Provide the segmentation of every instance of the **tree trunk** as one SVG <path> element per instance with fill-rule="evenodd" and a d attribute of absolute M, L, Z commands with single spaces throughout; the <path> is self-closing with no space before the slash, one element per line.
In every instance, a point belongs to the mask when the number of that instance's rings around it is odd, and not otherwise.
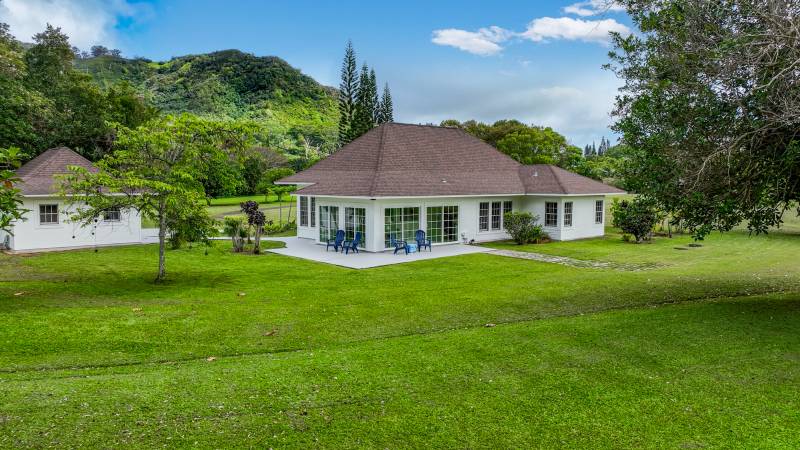
<path fill-rule="evenodd" d="M 159 204 L 159 262 L 158 273 L 155 282 L 160 282 L 164 280 L 165 276 L 165 257 L 166 235 L 166 228 L 165 205 L 163 201 Z"/>
<path fill-rule="evenodd" d="M 260 254 L 260 240 L 263 228 L 262 226 L 256 226 L 255 237 L 255 242 L 253 252 L 255 254 Z"/>

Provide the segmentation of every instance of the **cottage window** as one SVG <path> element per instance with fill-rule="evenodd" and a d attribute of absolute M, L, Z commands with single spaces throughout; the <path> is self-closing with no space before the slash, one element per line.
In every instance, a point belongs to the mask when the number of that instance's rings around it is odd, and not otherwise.
<path fill-rule="evenodd" d="M 491 225 L 492 230 L 500 230 L 502 225 L 502 221 L 501 212 L 502 202 L 492 202 L 492 206 Z"/>
<path fill-rule="evenodd" d="M 595 223 L 598 224 L 602 224 L 603 222 L 604 208 L 604 204 L 603 200 L 598 200 L 596 201 L 595 210 Z"/>
<path fill-rule="evenodd" d="M 310 197 L 310 227 L 313 227 L 312 228 L 316 226 L 316 201 L 315 197 Z"/>
<path fill-rule="evenodd" d="M 300 196 L 299 199 L 300 226 L 308 226 L 308 197 L 304 196 Z"/>
<path fill-rule="evenodd" d="M 121 219 L 121 211 L 119 207 L 113 207 L 106 209 L 103 213 L 103 220 L 106 222 L 119 222 Z"/>
<path fill-rule="evenodd" d="M 489 231 L 489 212 L 490 202 L 481 202 L 479 205 L 479 231 Z"/>
<path fill-rule="evenodd" d="M 555 202 L 545 202 L 545 226 L 550 227 L 558 227 L 558 204 Z"/>
<path fill-rule="evenodd" d="M 59 217 L 58 204 L 40 204 L 39 207 L 39 214 L 40 224 L 45 225 L 59 224 Z"/>
<path fill-rule="evenodd" d="M 564 227 L 571 227 L 573 224 L 573 202 L 564 202 Z"/>

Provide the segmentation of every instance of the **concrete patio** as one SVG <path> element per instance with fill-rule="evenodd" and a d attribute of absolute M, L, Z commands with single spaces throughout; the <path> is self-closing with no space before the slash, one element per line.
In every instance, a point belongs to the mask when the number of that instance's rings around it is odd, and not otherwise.
<path fill-rule="evenodd" d="M 476 246 L 457 244 L 434 246 L 433 250 L 406 254 L 400 251 L 396 255 L 391 251 L 372 253 L 366 252 L 345 254 L 331 250 L 327 251 L 324 245 L 318 244 L 309 239 L 303 239 L 295 237 L 286 237 L 284 238 L 271 238 L 267 240 L 280 241 L 286 244 L 285 248 L 266 250 L 269 252 L 289 256 L 356 269 L 362 269 L 397 264 L 469 254 L 493 252 L 492 249 Z"/>

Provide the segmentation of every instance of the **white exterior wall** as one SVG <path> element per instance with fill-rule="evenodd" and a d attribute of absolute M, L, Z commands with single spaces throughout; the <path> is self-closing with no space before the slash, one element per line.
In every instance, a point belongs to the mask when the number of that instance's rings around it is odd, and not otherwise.
<path fill-rule="evenodd" d="M 312 239 L 319 243 L 319 210 L 321 206 L 339 206 L 339 228 L 344 228 L 344 207 L 360 207 L 366 209 L 366 227 L 367 239 L 365 243 L 365 249 L 372 252 L 384 250 L 385 217 L 384 208 L 417 207 L 420 213 L 419 222 L 419 229 L 427 230 L 427 206 L 458 206 L 459 214 L 458 242 L 462 242 L 462 232 L 468 241 L 485 242 L 511 238 L 504 230 L 479 231 L 479 202 L 513 201 L 513 211 L 519 211 L 523 204 L 525 198 L 518 196 L 467 197 L 441 197 L 397 199 L 361 199 L 334 197 L 324 197 L 316 196 L 316 216 L 315 227 L 308 226 L 304 227 L 298 226 L 298 237 Z M 301 223 L 299 197 L 297 201 L 297 224 Z M 448 245 L 448 243 L 433 245 Z"/>
<path fill-rule="evenodd" d="M 315 226 L 298 227 L 298 237 L 312 239 L 319 243 L 319 206 L 339 206 L 339 228 L 344 229 L 344 207 L 361 207 L 366 209 L 366 228 L 367 238 L 365 249 L 372 252 L 384 250 L 385 208 L 416 207 L 420 210 L 419 229 L 427 230 L 427 206 L 458 206 L 459 214 L 459 243 L 466 236 L 466 241 L 485 242 L 510 239 L 510 235 L 503 229 L 499 230 L 479 231 L 479 206 L 480 202 L 512 201 L 512 211 L 530 212 L 538 217 L 538 223 L 545 225 L 545 203 L 550 201 L 558 203 L 558 225 L 554 227 L 543 227 L 552 240 L 570 240 L 603 236 L 606 216 L 603 214 L 603 223 L 595 224 L 595 201 L 604 200 L 604 196 L 527 196 L 442 197 L 421 197 L 402 199 L 362 199 L 335 197 L 316 197 L 316 216 Z M 573 224 L 569 227 L 564 226 L 564 202 L 573 202 Z M 297 224 L 301 223 L 299 197 L 297 201 Z M 448 243 L 434 245 L 448 245 Z"/>
<path fill-rule="evenodd" d="M 120 221 L 106 222 L 99 218 L 95 226 L 82 227 L 70 222 L 68 218 L 69 213 L 63 200 L 55 197 L 23 197 L 22 209 L 30 210 L 24 215 L 27 220 L 14 222 L 13 234 L 10 238 L 11 250 L 18 251 L 78 247 L 101 245 L 132 244 L 141 242 L 141 218 L 138 212 L 134 210 L 128 211 L 122 209 Z M 59 204 L 59 224 L 39 224 L 39 204 Z M 6 238 L 0 232 L 0 243 Z"/>
<path fill-rule="evenodd" d="M 527 196 L 525 207 L 526 211 L 538 216 L 538 223 L 541 224 L 552 240 L 571 240 L 603 236 L 605 231 L 605 213 L 601 224 L 595 223 L 595 202 L 600 200 L 605 202 L 605 196 L 600 196 Z M 545 227 L 545 202 L 556 202 L 558 206 L 558 227 Z M 573 202 L 573 226 L 564 226 L 564 202 Z"/>

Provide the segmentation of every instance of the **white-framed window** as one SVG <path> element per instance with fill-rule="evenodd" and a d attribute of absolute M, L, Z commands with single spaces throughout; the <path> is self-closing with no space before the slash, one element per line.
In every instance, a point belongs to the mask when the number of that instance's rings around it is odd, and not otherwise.
<path fill-rule="evenodd" d="M 299 199 L 300 226 L 308 226 L 308 216 L 309 212 L 308 207 L 308 197 L 304 196 L 300 196 Z"/>
<path fill-rule="evenodd" d="M 420 225 L 420 207 L 397 207 L 393 208 L 384 208 L 384 222 L 385 230 L 384 239 L 385 248 L 390 248 L 392 236 L 396 240 L 414 241 L 416 233 Z"/>
<path fill-rule="evenodd" d="M 571 227 L 573 224 L 573 202 L 564 202 L 564 227 Z"/>
<path fill-rule="evenodd" d="M 361 208 L 345 207 L 345 239 L 351 241 L 355 239 L 355 234 L 360 232 L 361 234 L 359 243 L 363 246 L 366 241 L 366 208 Z"/>
<path fill-rule="evenodd" d="M 310 197 L 310 227 L 313 227 L 312 228 L 316 226 L 316 201 L 315 197 Z"/>
<path fill-rule="evenodd" d="M 558 206 L 557 202 L 545 202 L 545 226 L 550 227 L 558 227 Z"/>
<path fill-rule="evenodd" d="M 121 221 L 121 211 L 119 207 L 112 207 L 103 211 L 103 218 L 104 222 L 117 222 Z"/>
<path fill-rule="evenodd" d="M 39 204 L 39 223 L 42 225 L 54 225 L 59 224 L 59 213 L 58 204 Z"/>
<path fill-rule="evenodd" d="M 458 206 L 429 206 L 427 209 L 427 237 L 433 243 L 454 242 L 458 242 Z"/>
<path fill-rule="evenodd" d="M 602 200 L 597 200 L 595 204 L 595 223 L 598 224 L 602 224 L 603 222 L 604 208 L 604 201 Z"/>
<path fill-rule="evenodd" d="M 479 231 L 489 231 L 489 216 L 490 202 L 481 202 L 479 205 Z"/>
<path fill-rule="evenodd" d="M 491 228 L 493 231 L 502 229 L 502 213 L 501 215 L 502 202 L 496 201 L 498 202 L 492 202 L 491 209 Z"/>

